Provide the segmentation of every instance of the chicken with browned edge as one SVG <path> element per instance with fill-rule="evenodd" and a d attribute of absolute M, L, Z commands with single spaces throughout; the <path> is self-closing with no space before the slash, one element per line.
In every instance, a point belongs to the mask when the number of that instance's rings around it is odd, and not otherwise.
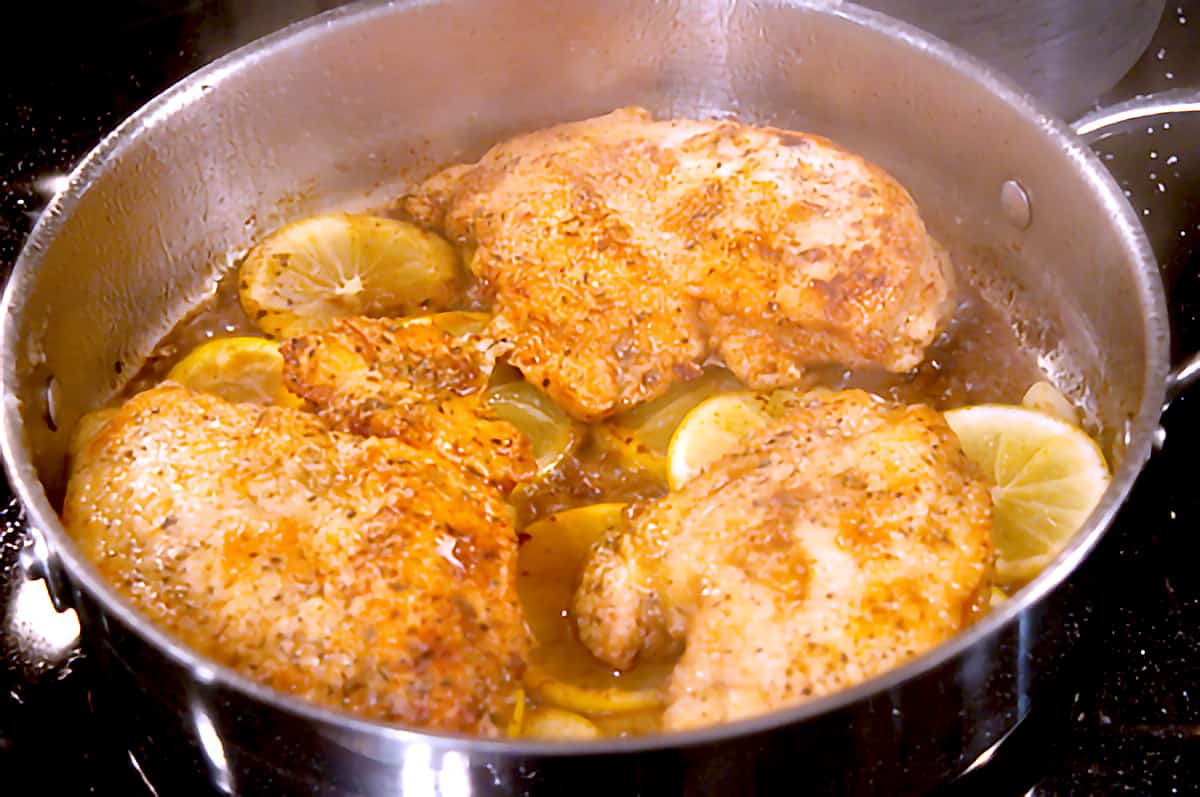
<path fill-rule="evenodd" d="M 326 429 L 316 417 L 293 409 L 233 403 L 168 384 L 131 397 L 85 444 L 74 460 L 63 511 L 64 524 L 99 571 L 153 621 L 191 648 L 278 690 L 370 718 L 444 730 L 495 736 L 511 711 L 529 643 L 515 587 L 517 544 L 512 511 L 495 487 L 438 455 L 392 439 L 359 437 Z"/>
<path fill-rule="evenodd" d="M 399 438 L 416 447 L 436 451 L 507 490 L 533 475 L 535 468 L 530 443 L 518 429 L 493 415 L 483 397 L 495 363 L 494 342 L 473 333 L 454 334 L 428 318 L 402 321 L 387 319 L 351 318 L 335 322 L 331 327 L 289 339 L 280 347 L 284 360 L 284 381 L 288 389 L 309 401 L 330 428 L 357 434 Z"/>
<path fill-rule="evenodd" d="M 493 305 L 492 336 L 511 345 L 510 361 L 579 419 L 593 420 L 657 397 L 674 382 L 695 376 L 706 361 L 717 356 L 752 389 L 804 385 L 808 367 L 831 363 L 904 371 L 916 366 L 952 309 L 953 272 L 948 257 L 927 232 L 912 197 L 882 169 L 820 137 L 722 120 L 655 120 L 643 109 L 627 108 L 603 116 L 522 135 L 495 146 L 476 163 L 450 167 L 428 179 L 404 204 L 410 214 L 474 251 L 470 266 Z"/>
<path fill-rule="evenodd" d="M 664 729 L 684 729 L 751 716 L 845 688 L 896 666 L 930 648 L 972 622 L 987 607 L 992 559 L 990 496 L 940 414 L 926 407 L 892 405 L 859 390 L 810 395 L 797 409 L 754 434 L 677 491 L 636 511 L 630 532 L 609 539 L 594 549 L 573 602 L 580 638 L 597 657 L 617 668 L 628 668 L 640 657 L 683 652 L 669 677 Z"/>

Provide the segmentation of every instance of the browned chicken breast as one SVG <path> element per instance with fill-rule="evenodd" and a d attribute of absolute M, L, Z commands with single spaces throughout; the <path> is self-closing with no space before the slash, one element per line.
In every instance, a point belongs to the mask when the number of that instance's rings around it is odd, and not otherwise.
<path fill-rule="evenodd" d="M 495 305 L 491 333 L 512 344 L 511 361 L 578 418 L 592 420 L 660 395 L 671 383 L 695 375 L 706 358 L 717 355 L 751 388 L 802 384 L 808 365 L 831 363 L 904 371 L 916 365 L 951 309 L 952 271 L 947 257 L 927 233 L 913 200 L 897 182 L 879 168 L 819 137 L 722 121 L 654 121 L 645 110 L 631 108 L 517 137 L 490 150 L 478 163 L 449 168 L 427 180 L 405 205 L 417 219 L 476 249 L 470 265 Z"/>
<path fill-rule="evenodd" d="M 510 510 L 496 489 L 439 456 L 390 439 L 362 438 L 327 430 L 315 417 L 295 410 L 236 404 L 169 384 L 134 396 L 99 429 L 74 460 L 63 512 L 64 523 L 99 570 L 154 621 L 193 648 L 271 687 L 367 717 L 451 731 L 496 735 L 521 676 L 528 640 L 515 588 L 517 542 Z"/>
<path fill-rule="evenodd" d="M 320 417 L 335 429 L 358 434 L 398 438 L 418 448 L 435 450 L 507 490 L 536 471 L 531 448 L 525 436 L 509 423 L 496 419 L 487 407 L 483 394 L 495 362 L 490 341 L 473 334 L 456 335 L 434 323 L 399 322 L 385 319 L 354 318 L 334 323 L 330 328 L 287 340 L 281 348 L 285 363 L 284 380 L 289 390 L 313 403 Z"/>
<path fill-rule="evenodd" d="M 638 656 L 684 647 L 669 680 L 664 728 L 682 729 L 742 718 L 838 690 L 901 664 L 968 625 L 986 605 L 992 561 L 989 491 L 974 473 L 943 417 L 929 408 L 892 406 L 858 390 L 812 396 L 799 408 L 748 439 L 677 492 L 639 509 L 631 533 L 608 540 L 593 551 L 573 605 L 581 638 L 596 656 L 618 668 L 628 668 Z"/>

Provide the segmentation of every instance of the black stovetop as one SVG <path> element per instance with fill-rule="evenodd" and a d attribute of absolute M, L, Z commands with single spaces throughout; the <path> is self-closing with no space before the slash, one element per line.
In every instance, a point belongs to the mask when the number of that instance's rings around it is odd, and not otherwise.
<path fill-rule="evenodd" d="M 1058 705 L 1036 713 L 984 768 L 953 791 L 974 794 L 1200 794 L 1200 556 L 1200 470 L 1194 463 L 1200 449 L 1200 389 L 1178 400 L 1165 417 L 1166 445 L 1148 466 L 1115 525 L 1081 575 L 1092 597 L 1092 621 Z M 4 83 L 0 90 L 0 263 L 7 270 L 54 184 L 109 129 L 168 84 L 232 48 L 288 22 L 339 4 L 330 0 L 158 0 L 129 0 L 120 4 L 97 3 L 68 11 L 48 3 L 36 10 L 25 8 L 26 22 L 10 26 L 0 56 Z M 57 665 L 35 662 L 7 619 L 17 594 L 13 567 L 20 542 L 19 523 L 11 512 L 0 534 L 0 709 L 0 792 L 15 793 L 20 784 L 41 784 L 53 794 L 175 794 L 181 789 L 147 785 L 123 746 L 120 718 L 95 716 L 89 692 L 98 686 L 85 655 Z M 1103 142 L 1099 149 L 1143 216 L 1156 247 L 1169 289 L 1176 357 L 1200 347 L 1200 119 L 1181 118 L 1170 125 L 1147 126 L 1146 135 Z M 1200 0 L 1179 4 L 1169 2 L 1155 40 L 1129 75 L 1102 103 L 1169 88 L 1200 87 Z M 0 479 L 0 503 L 8 493 Z"/>

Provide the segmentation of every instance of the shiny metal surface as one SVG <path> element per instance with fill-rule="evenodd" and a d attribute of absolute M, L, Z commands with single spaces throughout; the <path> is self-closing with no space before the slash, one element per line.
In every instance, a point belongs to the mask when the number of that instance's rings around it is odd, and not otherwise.
<path fill-rule="evenodd" d="M 230 791 L 350 794 L 557 791 L 590 783 L 650 793 L 760 787 L 804 764 L 806 788 L 834 792 L 913 792 L 960 771 L 1044 699 L 1070 639 L 1057 631 L 1071 602 L 1062 583 L 1099 539 L 1148 455 L 1168 372 L 1165 310 L 1157 270 L 1137 220 L 1100 163 L 1070 130 L 980 63 L 885 17 L 829 2 L 620 2 L 607 4 L 452 0 L 445 2 L 371 3 L 324 15 L 230 55 L 163 94 L 104 141 L 73 175 L 34 231 L 5 293 L 0 367 L 5 465 L 45 551 L 43 566 L 58 600 L 78 610 L 83 630 L 124 694 L 122 709 L 145 718 L 156 746 L 174 745 Z M 1023 331 L 1062 384 L 1088 405 L 1116 467 L 1112 486 L 1087 524 L 1046 572 L 978 625 L 904 667 L 852 689 L 768 716 L 690 733 L 579 744 L 467 739 L 375 724 L 284 697 L 192 653 L 143 620 L 76 552 L 53 511 L 62 486 L 66 437 L 79 415 L 117 391 L 152 345 L 229 265 L 228 255 L 282 221 L 327 207 L 370 204 L 441 163 L 473 156 L 504 135 L 636 103 L 666 114 L 724 114 L 825 134 L 881 163 L 912 189 L 932 227 L 961 261 L 978 265 L 1009 293 Z M 996 199 L 1008 180 L 1018 180 L 1034 207 L 1055 208 L 1017 230 Z M 43 398 L 52 376 L 60 385 L 52 424 Z"/>
<path fill-rule="evenodd" d="M 1165 0 L 1005 0 L 856 0 L 860 4 L 909 22 L 964 49 L 1008 75 L 1057 114 L 1068 119 L 1082 112 L 1095 98 L 1112 88 L 1128 71 L 1149 44 L 1165 7 Z"/>
<path fill-rule="evenodd" d="M 1002 209 L 1010 223 L 1019 229 L 1026 229 L 1032 222 L 1032 206 L 1028 195 L 1024 188 L 1015 180 L 1006 180 L 1000 187 L 1000 201 Z"/>
<path fill-rule="evenodd" d="M 1200 93 L 1193 89 L 1180 89 L 1141 97 L 1108 107 L 1096 109 L 1073 123 L 1075 133 L 1090 144 L 1111 136 L 1126 134 L 1136 126 L 1140 129 L 1148 119 L 1173 115 L 1200 112 Z M 1164 409 L 1182 393 L 1200 381 L 1200 353 L 1194 353 L 1170 372 L 1167 379 Z"/>

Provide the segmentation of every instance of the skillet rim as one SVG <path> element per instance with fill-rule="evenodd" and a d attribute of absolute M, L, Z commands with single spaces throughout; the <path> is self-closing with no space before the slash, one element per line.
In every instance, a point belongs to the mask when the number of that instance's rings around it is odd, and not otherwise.
<path fill-rule="evenodd" d="M 841 691 L 762 715 L 698 729 L 636 737 L 563 742 L 493 739 L 414 728 L 371 720 L 276 691 L 194 651 L 161 630 L 113 588 L 77 550 L 45 495 L 32 463 L 14 387 L 23 300 L 44 251 L 108 162 L 163 120 L 196 101 L 225 78 L 251 68 L 278 50 L 322 35 L 324 31 L 429 4 L 432 0 L 363 0 L 300 21 L 236 49 L 177 82 L 131 115 L 92 149 L 71 174 L 66 187 L 50 201 L 24 245 L 0 299 L 0 395 L 4 396 L 0 446 L 9 483 L 21 502 L 32 538 L 44 541 L 49 552 L 45 570 L 53 582 L 65 572 L 74 589 L 85 591 L 106 611 L 202 685 L 224 688 L 258 701 L 276 711 L 349 734 L 363 734 L 396 744 L 425 744 L 441 750 L 536 757 L 582 756 L 671 750 L 710 744 L 770 731 L 840 710 L 897 688 L 909 680 L 947 664 L 1018 619 L 1071 575 L 1107 530 L 1148 459 L 1163 404 L 1169 364 L 1169 333 L 1164 292 L 1156 261 L 1143 228 L 1109 172 L 1066 123 L 1041 111 L 1035 99 L 980 60 L 910 25 L 865 8 L 824 0 L 775 0 L 783 8 L 831 16 L 902 44 L 917 57 L 925 57 L 968 77 L 1037 126 L 1056 143 L 1102 201 L 1110 223 L 1115 224 L 1136 272 L 1146 345 L 1142 395 L 1123 460 L 1096 509 L 1068 545 L 1032 582 L 971 627 L 900 666 Z"/>

